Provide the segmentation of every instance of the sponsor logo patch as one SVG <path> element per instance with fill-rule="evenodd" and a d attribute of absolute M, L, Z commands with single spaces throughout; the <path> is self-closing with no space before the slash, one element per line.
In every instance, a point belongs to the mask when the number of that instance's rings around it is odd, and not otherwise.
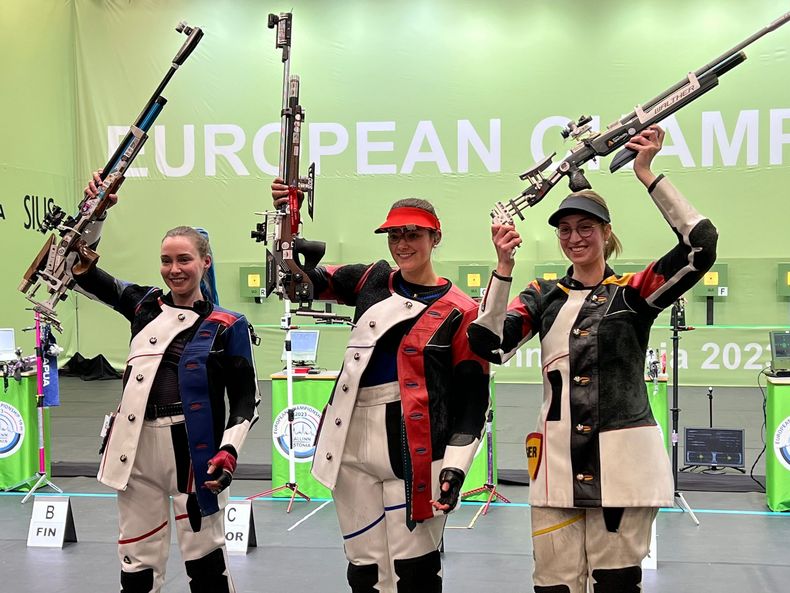
<path fill-rule="evenodd" d="M 528 469 L 531 481 L 532 480 L 536 479 L 540 466 L 542 457 L 542 449 L 543 435 L 540 433 L 531 433 L 527 435 L 525 443 L 526 452 L 528 463 Z"/>

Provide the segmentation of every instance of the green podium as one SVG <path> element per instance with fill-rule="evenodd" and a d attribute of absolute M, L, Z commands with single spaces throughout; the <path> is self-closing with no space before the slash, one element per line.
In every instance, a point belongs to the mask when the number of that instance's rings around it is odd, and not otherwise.
<path fill-rule="evenodd" d="M 9 377 L 7 392 L 0 384 L 0 489 L 6 489 L 36 475 L 39 470 L 39 455 L 36 401 L 36 374 L 32 373 L 23 376 L 20 383 Z M 50 450 L 50 416 L 48 407 L 44 409 L 45 452 Z M 18 489 L 28 490 L 36 481 L 31 481 Z M 47 475 L 50 475 L 50 460 L 48 457 L 45 464 Z"/>
<path fill-rule="evenodd" d="M 293 443 L 295 463 L 295 480 L 300 491 L 311 498 L 331 498 L 331 492 L 311 476 L 312 461 L 315 448 L 314 443 L 320 422 L 322 410 L 329 400 L 338 372 L 326 372 L 318 374 L 295 375 L 293 379 L 293 404 L 294 408 L 293 435 Z M 290 439 L 287 412 L 287 382 L 285 372 L 271 374 L 272 384 L 272 486 L 276 487 L 289 482 L 289 451 Z M 292 491 L 285 489 L 273 493 L 272 497 L 290 498 Z"/>
<path fill-rule="evenodd" d="M 648 397 L 653 416 L 661 429 L 663 439 L 667 452 L 671 457 L 671 447 L 670 410 L 668 398 L 667 383 L 667 379 L 666 375 L 660 375 L 655 383 L 647 377 L 645 378 Z"/>
<path fill-rule="evenodd" d="M 315 449 L 314 442 L 323 408 L 329 400 L 338 372 L 331 371 L 318 374 L 296 375 L 293 380 L 294 429 L 293 442 L 295 462 L 295 479 L 300 491 L 312 498 L 331 498 L 331 492 L 313 478 L 310 472 Z M 272 383 L 272 486 L 276 487 L 289 482 L 289 436 L 287 412 L 287 382 L 285 374 L 281 372 L 271 375 Z M 488 481 L 487 454 L 487 441 L 484 437 L 462 488 L 463 493 L 482 486 Z M 492 440 L 493 454 L 493 479 L 497 483 L 495 435 Z M 291 490 L 281 490 L 273 493 L 272 497 L 291 498 Z M 490 391 L 492 409 L 495 403 L 493 376 L 492 372 Z M 487 493 L 480 493 L 465 500 L 487 500 Z M 496 415 L 494 415 L 492 433 L 496 434 Z"/>
<path fill-rule="evenodd" d="M 766 495 L 768 507 L 774 511 L 790 511 L 790 378 L 779 378 L 769 377 L 767 386 L 766 407 Z"/>

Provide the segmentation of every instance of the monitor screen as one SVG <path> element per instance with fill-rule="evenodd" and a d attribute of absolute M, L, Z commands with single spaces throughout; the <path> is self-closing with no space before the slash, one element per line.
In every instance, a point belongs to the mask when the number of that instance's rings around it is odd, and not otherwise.
<path fill-rule="evenodd" d="M 0 360 L 12 360 L 16 358 L 15 351 L 16 347 L 15 342 L 14 328 L 0 328 Z"/>
<path fill-rule="evenodd" d="M 291 344 L 292 360 L 296 362 L 315 363 L 317 358 L 317 353 L 319 334 L 319 330 L 291 330 Z M 286 352 L 284 346 L 281 360 L 286 361 Z"/>
<path fill-rule="evenodd" d="M 772 354 L 772 369 L 790 369 L 790 331 L 770 331 Z"/>
<path fill-rule="evenodd" d="M 685 462 L 689 466 L 744 467 L 744 429 L 697 428 L 685 427 Z"/>

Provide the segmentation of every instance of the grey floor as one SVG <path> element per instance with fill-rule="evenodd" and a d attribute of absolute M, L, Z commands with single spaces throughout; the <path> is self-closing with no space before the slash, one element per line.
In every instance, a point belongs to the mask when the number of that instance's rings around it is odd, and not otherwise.
<path fill-rule="evenodd" d="M 90 477 L 69 477 L 77 466 L 96 464 L 97 428 L 104 413 L 116 405 L 119 382 L 86 383 L 66 378 L 61 387 L 63 406 L 53 410 L 53 481 L 71 497 L 78 542 L 56 550 L 26 548 L 26 537 L 33 503 L 21 504 L 21 493 L 0 494 L 0 591 L 69 593 L 117 590 L 118 567 L 115 552 L 117 530 L 114 494 Z M 672 508 L 661 512 L 658 518 L 658 571 L 645 571 L 644 592 L 785 592 L 790 581 L 790 556 L 787 552 L 790 514 L 767 513 L 764 494 L 758 492 L 684 491 L 684 495 L 702 523 L 697 528 L 688 515 Z M 329 593 L 346 591 L 344 558 L 331 502 L 298 503 L 289 515 L 283 501 L 259 500 L 253 504 L 258 546 L 245 555 L 231 556 L 231 568 L 238 591 L 261 592 L 289 590 Z M 444 561 L 445 591 L 459 593 L 490 590 L 509 592 L 531 592 L 532 557 L 527 486 L 503 485 L 500 489 L 514 504 L 496 506 L 471 529 L 447 529 Z M 499 466 L 503 471 L 523 469 L 523 436 L 532 426 L 540 395 L 537 387 L 497 385 Z M 748 466 L 760 450 L 761 398 L 758 389 L 716 389 L 716 426 L 746 428 Z M 266 383 L 261 383 L 264 396 L 260 421 L 239 460 L 251 475 L 271 462 Z M 681 425 L 707 426 L 708 401 L 704 388 L 681 389 Z M 184 573 L 173 545 L 165 592 L 187 591 Z M 266 489 L 269 481 L 236 479 L 231 494 L 240 498 Z M 480 506 L 466 503 L 450 516 L 448 526 L 466 526 Z M 744 490 L 745 477 L 732 474 L 720 476 L 716 489 Z M 755 472 L 761 476 L 763 466 L 758 463 Z"/>

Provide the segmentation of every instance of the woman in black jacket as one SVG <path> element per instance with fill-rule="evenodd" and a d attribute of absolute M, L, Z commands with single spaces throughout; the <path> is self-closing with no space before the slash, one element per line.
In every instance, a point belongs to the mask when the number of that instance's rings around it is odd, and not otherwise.
<path fill-rule="evenodd" d="M 711 222 L 700 214 L 663 175 L 655 176 L 650 163 L 663 144 L 664 131 L 653 125 L 625 146 L 638 152 L 633 169 L 678 239 L 674 248 L 638 273 L 618 275 L 607 264 L 608 257 L 620 250 L 605 200 L 592 190 L 570 194 L 548 220 L 555 227 L 562 250 L 572 264 L 566 276 L 558 280 L 535 279 L 508 305 L 514 250 L 522 241 L 513 227 L 496 225 L 491 229 L 498 260 L 479 314 L 468 333 L 473 351 L 492 362 L 504 363 L 533 335 L 540 336 L 544 397 L 536 431 L 527 436 L 533 545 L 535 554 L 534 589 L 543 593 L 586 593 L 590 574 L 596 593 L 638 591 L 641 580 L 640 563 L 648 552 L 651 524 L 659 507 L 673 506 L 673 478 L 660 431 L 651 413 L 644 382 L 644 365 L 650 330 L 657 315 L 701 279 L 714 262 L 717 234 Z"/>

